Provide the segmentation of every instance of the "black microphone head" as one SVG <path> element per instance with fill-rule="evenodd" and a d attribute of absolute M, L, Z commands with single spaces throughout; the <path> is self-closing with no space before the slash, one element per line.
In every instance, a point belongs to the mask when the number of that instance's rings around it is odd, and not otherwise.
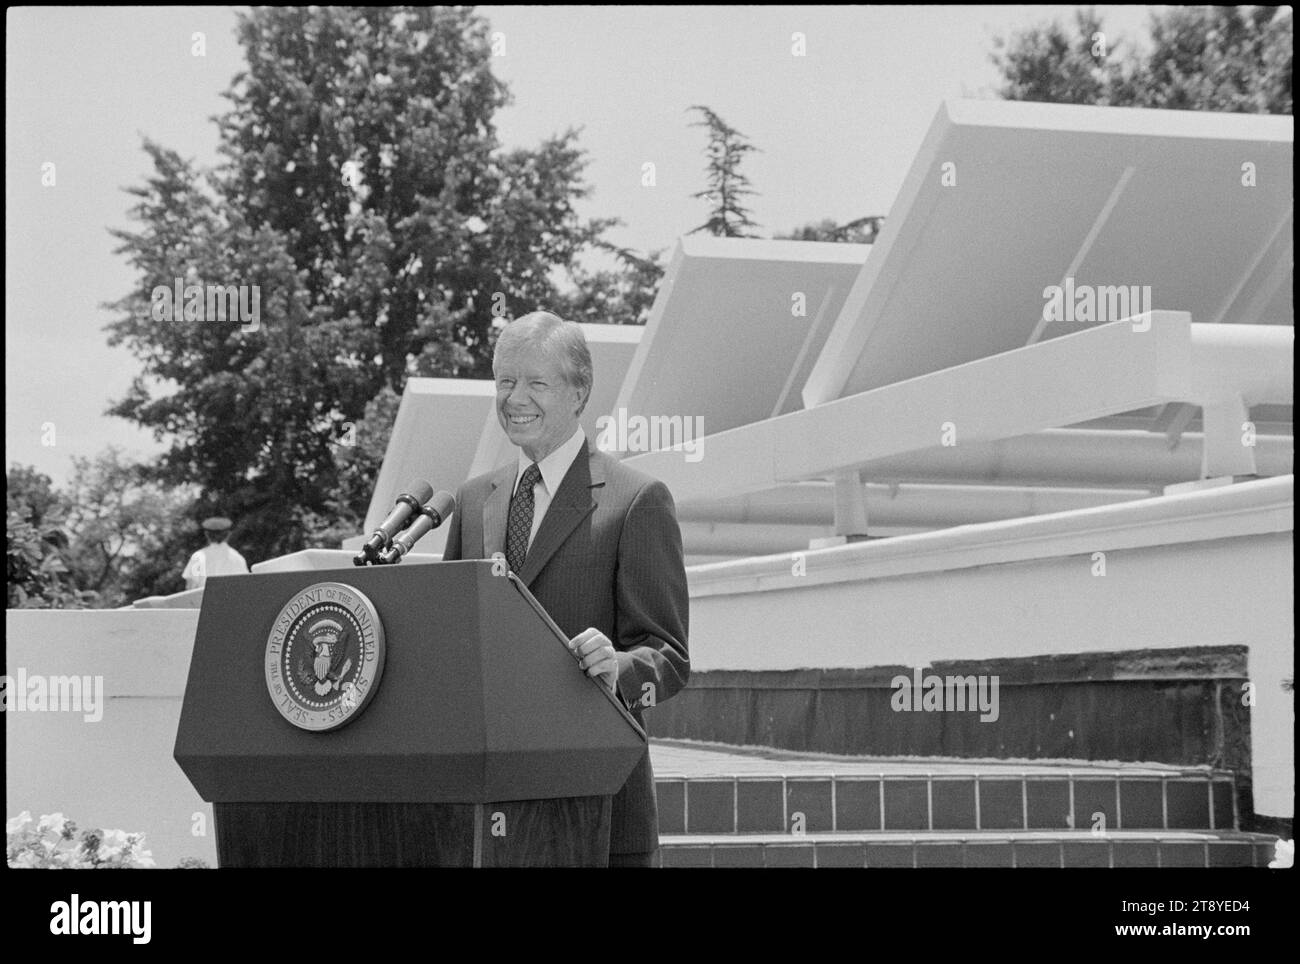
<path fill-rule="evenodd" d="M 416 479 L 406 491 L 410 495 L 414 498 L 418 505 L 422 505 L 429 501 L 434 495 L 434 491 L 430 483 L 422 479 Z"/>
<path fill-rule="evenodd" d="M 439 490 L 437 493 L 432 495 L 430 500 L 427 500 L 428 506 L 438 513 L 441 520 L 445 522 L 455 510 L 455 501 L 454 496 L 444 490 Z"/>

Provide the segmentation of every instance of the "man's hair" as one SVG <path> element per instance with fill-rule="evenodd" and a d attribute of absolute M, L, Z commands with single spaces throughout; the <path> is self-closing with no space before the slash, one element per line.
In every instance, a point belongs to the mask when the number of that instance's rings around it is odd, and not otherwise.
<path fill-rule="evenodd" d="M 214 544 L 226 541 L 229 535 L 229 530 L 211 531 L 205 530 L 205 535 L 209 544 Z"/>
<path fill-rule="evenodd" d="M 591 354 L 581 324 L 567 321 L 548 311 L 534 311 L 511 322 L 501 332 L 494 347 L 492 367 L 495 374 L 501 354 L 524 348 L 536 348 L 558 361 L 569 385 L 583 389 L 584 396 L 578 414 L 582 413 L 589 399 L 594 378 Z"/>

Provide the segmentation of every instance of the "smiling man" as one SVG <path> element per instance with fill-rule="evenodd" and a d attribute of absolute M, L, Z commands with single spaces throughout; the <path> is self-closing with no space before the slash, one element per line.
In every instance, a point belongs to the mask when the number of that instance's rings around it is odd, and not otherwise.
<path fill-rule="evenodd" d="M 499 552 L 567 636 L 580 669 L 605 684 L 641 722 L 644 709 L 671 697 L 685 685 L 690 671 L 687 650 L 688 598 L 681 536 L 671 495 L 663 482 L 632 469 L 590 445 L 579 423 L 593 384 L 592 359 L 581 326 L 546 312 L 534 312 L 509 324 L 497 339 L 493 359 L 498 420 L 519 451 L 518 461 L 468 481 L 458 490 L 444 560 L 489 558 Z M 647 753 L 612 802 L 609 866 L 651 866 L 658 845 L 657 813 L 651 764 Z"/>

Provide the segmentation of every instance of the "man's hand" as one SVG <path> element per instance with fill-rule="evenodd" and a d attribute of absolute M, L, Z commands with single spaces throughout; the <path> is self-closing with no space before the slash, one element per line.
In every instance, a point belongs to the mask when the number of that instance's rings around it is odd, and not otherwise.
<path fill-rule="evenodd" d="M 567 645 L 579 662 L 579 666 L 591 677 L 600 677 L 610 691 L 617 695 L 618 666 L 615 649 L 611 641 L 605 635 L 595 628 L 588 628 L 570 640 Z"/>

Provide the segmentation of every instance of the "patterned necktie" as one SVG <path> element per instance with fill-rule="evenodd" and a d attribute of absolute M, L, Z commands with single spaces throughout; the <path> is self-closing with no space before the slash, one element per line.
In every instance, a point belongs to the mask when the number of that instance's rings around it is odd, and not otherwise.
<path fill-rule="evenodd" d="M 534 515 L 534 487 L 541 477 L 537 463 L 532 463 L 524 471 L 510 505 L 508 517 L 507 548 L 506 555 L 509 569 L 517 573 L 521 570 L 527 553 Z"/>

